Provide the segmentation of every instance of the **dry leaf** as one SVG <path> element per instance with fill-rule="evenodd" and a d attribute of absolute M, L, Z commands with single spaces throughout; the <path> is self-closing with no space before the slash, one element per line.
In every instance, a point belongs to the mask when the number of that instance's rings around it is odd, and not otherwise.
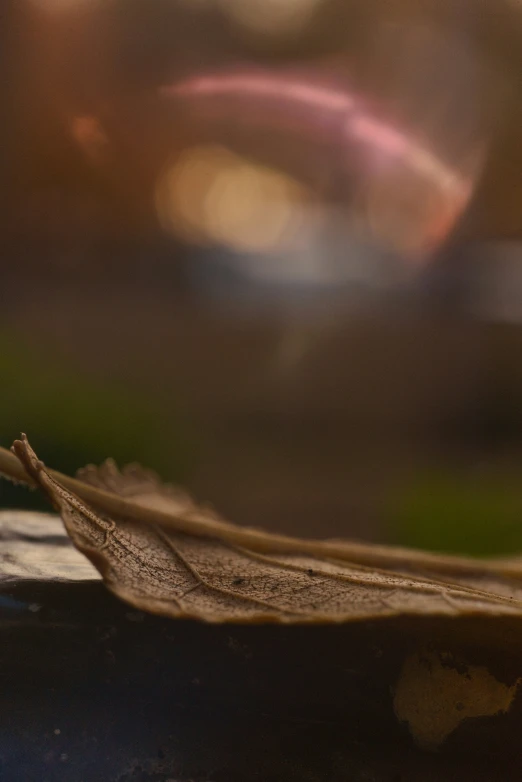
<path fill-rule="evenodd" d="M 517 560 L 481 563 L 473 560 L 377 546 L 331 541 L 307 541 L 234 526 L 224 521 L 208 509 L 197 507 L 187 495 L 161 483 L 153 473 L 132 465 L 120 472 L 112 461 L 82 470 L 76 480 L 50 471 L 38 460 L 24 436 L 12 446 L 20 465 L 3 448 L 0 452 L 0 471 L 10 477 L 40 487 L 60 513 L 72 541 L 97 567 L 111 591 L 135 607 L 158 614 L 217 622 L 333 623 L 402 615 L 449 616 L 522 616 L 522 568 Z"/>

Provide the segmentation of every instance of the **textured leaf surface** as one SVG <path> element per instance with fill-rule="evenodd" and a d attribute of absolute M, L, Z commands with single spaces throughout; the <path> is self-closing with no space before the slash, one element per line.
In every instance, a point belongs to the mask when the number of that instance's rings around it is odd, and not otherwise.
<path fill-rule="evenodd" d="M 209 509 L 198 507 L 186 494 L 161 483 L 155 475 L 133 464 L 120 472 L 111 460 L 99 468 L 87 467 L 74 480 L 45 469 L 24 438 L 12 447 L 24 470 L 17 470 L 2 457 L 0 471 L 39 486 L 60 513 L 74 545 L 94 563 L 111 591 L 137 608 L 159 614 L 218 622 L 334 623 L 402 615 L 493 616 L 510 615 L 522 618 L 522 568 L 517 560 L 494 563 L 426 554 L 421 552 L 336 541 L 305 541 L 238 527 L 225 522 Z"/>

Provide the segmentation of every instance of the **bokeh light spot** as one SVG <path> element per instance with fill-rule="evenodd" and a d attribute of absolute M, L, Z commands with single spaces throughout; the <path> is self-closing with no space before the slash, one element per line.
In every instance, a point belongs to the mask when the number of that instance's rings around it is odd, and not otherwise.
<path fill-rule="evenodd" d="M 244 158 L 218 145 L 192 147 L 162 174 L 157 191 L 157 206 L 160 219 L 164 227 L 191 242 L 226 246 L 237 251 L 264 252 L 294 243 L 312 197 L 308 190 L 293 178 L 275 169 Z"/>
<path fill-rule="evenodd" d="M 266 35 L 289 34 L 300 31 L 304 25 L 308 23 L 322 0 L 219 0 L 219 5 L 227 16 L 246 29 L 257 33 Z"/>

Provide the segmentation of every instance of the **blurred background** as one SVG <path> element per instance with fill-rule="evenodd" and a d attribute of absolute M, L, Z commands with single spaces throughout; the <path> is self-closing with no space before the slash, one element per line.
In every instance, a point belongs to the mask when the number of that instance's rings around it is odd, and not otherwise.
<path fill-rule="evenodd" d="M 0 436 L 6 447 L 23 429 L 44 461 L 66 472 L 113 455 L 119 462 L 138 461 L 181 483 L 233 521 L 300 535 L 349 537 L 476 554 L 508 553 L 522 547 L 522 5 L 514 0 L 321 0 L 3 0 L 0 10 L 1 104 L 4 109 L 0 132 Z M 0 483 L 0 506 L 38 507 L 38 497 Z"/>

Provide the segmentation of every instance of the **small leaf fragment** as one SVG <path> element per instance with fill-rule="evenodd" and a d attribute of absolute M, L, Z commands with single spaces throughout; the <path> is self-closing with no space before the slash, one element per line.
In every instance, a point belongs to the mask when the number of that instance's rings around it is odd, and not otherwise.
<path fill-rule="evenodd" d="M 421 749 L 436 750 L 459 725 L 462 721 L 469 718 L 488 717 L 507 712 L 515 698 L 520 680 L 509 686 L 497 680 L 485 667 L 469 665 L 460 660 L 454 660 L 451 654 L 423 650 L 410 656 L 405 661 L 394 694 L 394 710 L 399 721 L 406 722 L 415 741 Z"/>

